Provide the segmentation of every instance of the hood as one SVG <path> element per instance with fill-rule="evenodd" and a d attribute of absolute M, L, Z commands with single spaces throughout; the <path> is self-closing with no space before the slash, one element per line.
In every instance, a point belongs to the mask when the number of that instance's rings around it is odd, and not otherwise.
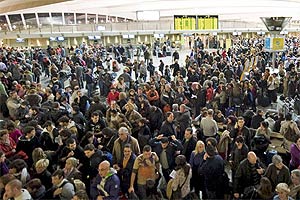
<path fill-rule="evenodd" d="M 25 189 L 21 189 L 21 193 L 22 192 L 20 196 L 14 198 L 17 199 L 23 199 L 21 200 L 26 199 L 32 199 L 32 198 L 29 192 Z"/>

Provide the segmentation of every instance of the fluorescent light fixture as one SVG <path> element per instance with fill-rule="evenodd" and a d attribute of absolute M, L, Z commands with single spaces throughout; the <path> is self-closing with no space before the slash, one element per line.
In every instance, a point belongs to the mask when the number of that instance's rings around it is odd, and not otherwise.
<path fill-rule="evenodd" d="M 164 36 L 164 34 L 154 34 L 154 37 L 157 38 L 163 38 Z"/>
<path fill-rule="evenodd" d="M 131 34 L 127 35 L 123 35 L 123 37 L 122 35 L 123 39 L 132 39 L 136 36 L 134 35 L 129 35 Z"/>
<path fill-rule="evenodd" d="M 97 26 L 97 30 L 100 31 L 105 31 L 105 26 Z"/>
<path fill-rule="evenodd" d="M 21 43 L 25 42 L 25 39 L 23 38 L 18 38 L 17 37 L 16 42 Z"/>
<path fill-rule="evenodd" d="M 281 30 L 280 35 L 287 35 L 288 33 L 288 31 L 282 31 Z"/>
<path fill-rule="evenodd" d="M 94 36 L 88 36 L 88 40 L 94 40 Z"/>
<path fill-rule="evenodd" d="M 94 36 L 94 39 L 97 40 L 101 39 L 101 36 Z"/>
<path fill-rule="evenodd" d="M 49 40 L 52 41 L 56 41 L 56 37 L 50 37 Z"/>
<path fill-rule="evenodd" d="M 58 38 L 57 36 L 57 41 L 64 41 L 64 37 L 63 36 L 59 36 Z"/>
<path fill-rule="evenodd" d="M 137 14 L 137 20 L 141 21 L 145 20 L 143 21 L 158 21 L 160 19 L 160 15 L 159 11 L 137 11 L 136 16 Z"/>
<path fill-rule="evenodd" d="M 257 32 L 258 35 L 265 35 L 265 32 L 261 31 Z"/>

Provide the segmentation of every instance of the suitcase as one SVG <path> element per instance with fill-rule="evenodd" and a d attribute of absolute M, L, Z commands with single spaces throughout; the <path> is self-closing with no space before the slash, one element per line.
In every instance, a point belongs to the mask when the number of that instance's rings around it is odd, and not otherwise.
<path fill-rule="evenodd" d="M 270 105 L 271 103 L 271 101 L 268 97 L 264 96 L 258 96 L 257 99 L 257 104 L 263 107 L 266 107 Z"/>

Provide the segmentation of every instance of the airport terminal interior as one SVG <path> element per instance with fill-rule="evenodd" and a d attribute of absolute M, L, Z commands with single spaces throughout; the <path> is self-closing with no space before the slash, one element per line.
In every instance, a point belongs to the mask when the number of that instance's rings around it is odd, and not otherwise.
<path fill-rule="evenodd" d="M 211 1 L 195 0 L 43 0 L 0 0 L 0 200 L 46 200 L 50 199 L 71 200 L 170 200 L 235 199 L 292 200 L 300 199 L 300 128 L 300 0 L 217 0 Z"/>

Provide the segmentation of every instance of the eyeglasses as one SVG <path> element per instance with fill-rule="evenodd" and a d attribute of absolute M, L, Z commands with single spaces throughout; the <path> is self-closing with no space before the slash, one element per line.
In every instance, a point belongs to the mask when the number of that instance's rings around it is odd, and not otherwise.
<path fill-rule="evenodd" d="M 99 168 L 98 171 L 104 171 L 108 170 L 108 168 Z"/>

